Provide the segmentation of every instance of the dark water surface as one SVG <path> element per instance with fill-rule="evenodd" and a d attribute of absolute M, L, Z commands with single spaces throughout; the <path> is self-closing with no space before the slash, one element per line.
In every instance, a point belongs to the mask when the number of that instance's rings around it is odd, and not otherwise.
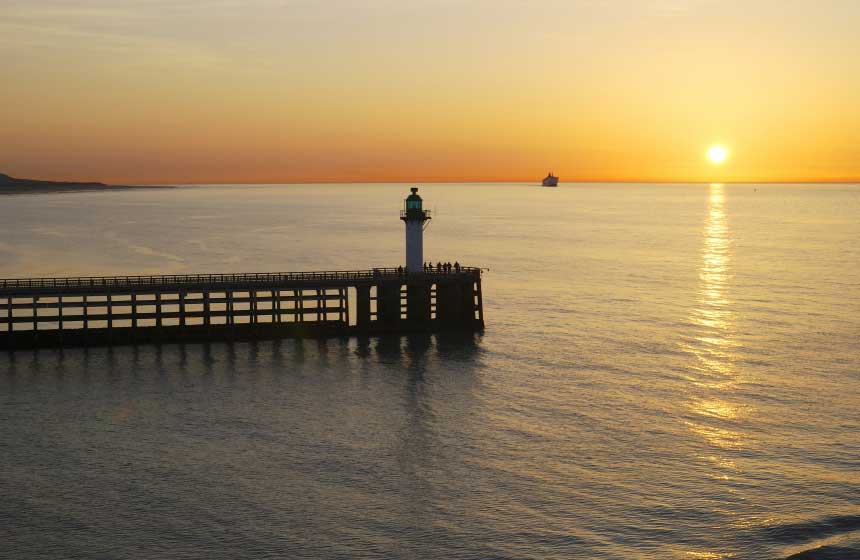
<path fill-rule="evenodd" d="M 638 558 L 659 559 L 860 558 L 860 187 L 853 185 L 566 185 L 554 190 L 524 185 L 424 185 L 420 192 L 437 214 L 426 234 L 426 257 L 490 268 L 484 281 L 487 330 L 482 335 L 44 350 L 0 354 L 0 558 Z M 0 277 L 62 275 L 351 269 L 400 264 L 404 233 L 397 212 L 405 185 L 296 185 L 11 196 L 0 199 Z"/>

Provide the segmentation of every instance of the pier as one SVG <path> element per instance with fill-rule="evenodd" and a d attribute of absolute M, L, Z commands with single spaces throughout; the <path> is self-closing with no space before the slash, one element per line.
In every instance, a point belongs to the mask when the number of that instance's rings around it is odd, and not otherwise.
<path fill-rule="evenodd" d="M 435 268 L 423 261 L 423 232 L 431 218 L 414 186 L 405 200 L 399 216 L 406 226 L 405 267 L 347 271 L 135 276 L 0 279 L 0 350 L 24 348 L 219 340 L 241 340 L 418 332 L 475 331 L 484 327 L 480 268 L 438 263 Z"/>
<path fill-rule="evenodd" d="M 482 330 L 484 323 L 480 268 L 463 267 L 450 271 L 427 269 L 407 274 L 403 267 L 349 271 L 99 277 L 0 279 L 0 349 L 11 350 L 21 348 L 221 340 L 241 340 L 396 333 Z"/>

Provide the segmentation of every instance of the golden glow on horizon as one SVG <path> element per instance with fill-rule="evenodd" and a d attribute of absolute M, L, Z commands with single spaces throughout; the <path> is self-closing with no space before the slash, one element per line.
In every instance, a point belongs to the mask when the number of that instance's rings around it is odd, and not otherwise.
<path fill-rule="evenodd" d="M 815 181 L 860 179 L 860 108 L 855 95 L 860 89 L 860 36 L 852 24 L 860 19 L 860 2 L 847 2 L 824 9 L 812 3 L 785 3 L 780 0 L 703 2 L 675 0 L 619 3 L 578 0 L 441 2 L 437 0 L 324 2 L 69 0 L 4 0 L 0 22 L 0 55 L 7 79 L 0 91 L 0 171 L 14 176 L 141 183 L 188 182 L 407 181 L 536 181 L 550 168 L 565 181 Z M 702 139 L 719 139 L 731 148 L 730 164 L 717 168 L 702 153 Z"/>
<path fill-rule="evenodd" d="M 728 148 L 721 144 L 717 144 L 710 146 L 706 152 L 706 156 L 709 161 L 715 165 L 719 165 L 726 161 L 729 155 L 729 151 Z"/>

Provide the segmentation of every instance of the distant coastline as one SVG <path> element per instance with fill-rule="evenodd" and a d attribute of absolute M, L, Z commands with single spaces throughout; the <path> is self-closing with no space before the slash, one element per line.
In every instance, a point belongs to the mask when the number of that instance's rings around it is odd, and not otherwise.
<path fill-rule="evenodd" d="M 145 186 L 111 185 L 99 182 L 79 182 L 51 181 L 16 178 L 0 173 L 0 195 L 25 194 L 32 194 L 64 192 L 110 191 L 148 188 L 175 188 L 171 186 Z"/>

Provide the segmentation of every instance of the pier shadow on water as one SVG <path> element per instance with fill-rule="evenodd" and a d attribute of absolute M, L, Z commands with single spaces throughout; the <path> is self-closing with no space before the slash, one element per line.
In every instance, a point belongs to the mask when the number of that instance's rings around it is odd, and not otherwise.
<path fill-rule="evenodd" d="M 455 332 L 449 333 L 350 337 L 327 339 L 287 339 L 252 341 L 130 345 L 113 347 L 90 347 L 24 350 L 0 353 L 0 366 L 6 375 L 6 382 L 17 385 L 28 380 L 43 383 L 51 379 L 68 381 L 70 375 L 85 380 L 94 376 L 107 378 L 127 374 L 137 378 L 146 371 L 161 375 L 197 373 L 210 375 L 221 372 L 268 371 L 272 373 L 301 370 L 301 365 L 310 357 L 322 360 L 322 365 L 336 365 L 330 360 L 348 355 L 363 359 L 402 366 L 407 374 L 422 375 L 430 355 L 435 360 L 452 360 L 462 367 L 476 361 L 480 350 L 480 334 Z"/>

